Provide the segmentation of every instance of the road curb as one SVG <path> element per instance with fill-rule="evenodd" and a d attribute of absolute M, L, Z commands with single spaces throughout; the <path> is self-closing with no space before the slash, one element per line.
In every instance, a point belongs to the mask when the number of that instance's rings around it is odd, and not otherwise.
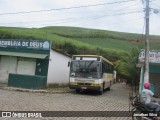
<path fill-rule="evenodd" d="M 0 89 L 9 90 L 11 90 L 23 92 L 37 93 L 52 93 L 52 94 L 56 93 L 54 94 L 59 93 L 71 93 L 72 91 L 73 90 L 63 91 L 58 90 L 60 91 L 50 91 L 41 89 L 41 90 L 27 89 L 22 88 L 8 87 L 0 87 Z"/>

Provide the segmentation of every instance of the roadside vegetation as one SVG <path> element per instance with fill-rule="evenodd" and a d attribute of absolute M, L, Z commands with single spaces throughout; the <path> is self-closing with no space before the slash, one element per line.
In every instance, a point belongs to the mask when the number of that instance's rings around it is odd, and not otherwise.
<path fill-rule="evenodd" d="M 57 27 L 53 26 L 55 27 L 33 28 L 27 28 L 5 27 L 0 27 L 0 38 L 3 39 L 21 39 L 44 40 L 48 40 L 52 41 L 52 49 L 56 49 L 55 50 L 67 55 L 71 56 L 75 54 L 94 54 L 101 55 L 106 58 L 113 62 L 115 65 L 115 69 L 118 71 L 119 75 L 131 80 L 136 79 L 137 75 L 137 71 L 136 67 L 137 59 L 139 52 L 140 49 L 143 48 L 144 44 L 144 36 L 141 34 L 137 34 L 120 32 L 108 31 L 104 30 L 92 29 L 73 27 Z M 150 36 L 151 43 L 150 44 L 150 49 L 160 49 L 160 42 L 155 43 L 152 43 L 152 40 L 158 40 L 160 41 L 160 36 Z"/>
<path fill-rule="evenodd" d="M 138 58 L 140 51 L 140 49 L 138 48 L 132 48 L 130 51 L 126 52 L 126 54 L 125 55 L 120 57 L 120 59 L 115 62 L 115 70 L 117 71 L 120 78 L 124 78 L 129 81 L 126 82 L 133 84 L 137 84 L 139 79 L 139 72 L 140 72 L 136 66 L 138 62 Z"/>

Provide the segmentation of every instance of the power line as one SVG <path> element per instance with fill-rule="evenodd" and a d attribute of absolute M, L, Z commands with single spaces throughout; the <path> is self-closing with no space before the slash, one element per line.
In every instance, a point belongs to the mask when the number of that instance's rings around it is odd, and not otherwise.
<path fill-rule="evenodd" d="M 150 8 L 150 9 L 154 11 L 152 12 L 156 14 L 160 13 L 160 9 Z"/>
<path fill-rule="evenodd" d="M 134 13 L 143 11 L 144 10 L 132 9 L 128 10 L 130 9 L 126 10 L 124 10 L 124 12 L 118 10 L 120 10 L 125 9 L 123 8 L 121 9 L 113 10 L 112 14 L 110 14 L 111 12 L 108 13 L 107 11 L 107 14 L 104 15 L 111 16 L 115 16 L 121 14 L 119 15 L 123 14 L 121 15 L 125 14 Z M 47 22 L 53 21 L 51 22 L 56 21 L 60 21 L 68 19 L 74 19 L 76 19 L 71 17 L 72 18 L 68 18 L 58 19 L 57 20 L 55 19 L 41 20 L 30 21 L 24 22 L 12 22 L 4 23 L 0 22 L 0 24 L 4 24 L 19 23 L 27 23 L 36 22 L 40 22 L 49 21 Z M 98 13 L 98 15 L 101 15 L 99 12 L 103 12 L 104 14 L 104 11 L 96 11 L 92 11 L 92 13 L 91 14 L 98 12 Z M 79 19 L 82 19 L 87 17 L 83 17 L 81 18 Z M 77 11 L 76 13 L 78 14 Z M 78 19 L 80 18 L 75 18 Z M 84 14 L 83 16 L 85 16 Z M 89 15 L 88 17 L 90 17 Z M 113 14 L 114 13 L 116 14 Z"/>
<path fill-rule="evenodd" d="M 81 8 L 92 7 L 101 6 L 109 4 L 115 4 L 129 2 L 134 1 L 136 0 L 127 0 L 123 1 L 115 2 L 105 3 L 97 4 L 89 5 L 79 6 L 69 7 L 63 8 L 49 9 L 44 10 L 30 11 L 15 12 L 5 13 L 0 13 L 0 15 L 7 15 L 22 14 L 34 13 L 43 12 L 56 11 L 61 10 L 76 9 Z"/>
<path fill-rule="evenodd" d="M 130 22 L 132 25 L 131 21 L 136 21 L 144 19 L 144 17 L 140 17 L 138 18 L 128 19 L 116 22 L 113 22 L 106 25 L 109 26 L 114 26 L 112 25 L 116 26 L 123 23 Z M 95 20 L 94 18 L 93 20 Z"/>
<path fill-rule="evenodd" d="M 123 9 L 129 8 L 133 6 L 137 5 L 137 2 L 136 4 L 130 5 L 120 9 L 118 9 L 118 11 L 121 10 L 125 10 Z"/>
<path fill-rule="evenodd" d="M 56 21 L 46 24 L 48 23 L 44 24 L 35 24 L 37 25 L 33 24 L 35 26 L 47 26 L 52 24 L 56 25 L 55 24 L 71 23 L 77 22 L 75 23 L 82 21 L 96 20 L 99 19 L 110 16 L 124 15 L 129 14 L 138 13 L 136 12 L 141 13 L 138 11 L 135 12 L 131 11 L 133 12 L 129 12 L 125 13 L 127 12 L 123 13 L 116 14 L 110 15 L 105 14 L 107 15 L 100 15 L 102 16 L 98 15 L 100 16 L 95 16 L 88 18 L 82 17 L 84 18 L 73 19 L 73 18 L 69 20 L 59 22 L 61 21 L 57 20 L 57 23 Z M 61 19 L 64 20 L 66 19 Z M 26 27 L 28 26 L 27 24 Z M 140 19 L 139 17 L 138 19 Z M 24 25 L 23 26 L 24 28 Z"/>
<path fill-rule="evenodd" d="M 133 7 L 131 6 L 136 6 L 137 4 L 138 3 L 134 4 L 120 8 L 121 9 L 115 9 L 113 10 L 109 9 L 105 9 L 108 11 L 117 12 L 115 11 L 126 10 L 128 8 Z M 99 12 L 105 12 L 103 11 L 96 11 Z"/>
<path fill-rule="evenodd" d="M 102 15 L 94 16 L 87 18 L 86 17 L 80 18 L 75 18 L 77 19 L 73 18 L 69 18 L 72 20 L 63 21 L 61 22 L 57 22 L 55 21 L 65 20 L 67 19 L 62 19 L 54 20 L 54 22 L 50 20 L 52 23 L 53 24 L 58 24 L 67 23 L 81 21 L 89 20 L 94 19 L 92 20 L 100 19 L 106 17 L 112 16 L 123 15 L 131 14 L 138 13 L 142 12 L 142 10 L 138 10 L 138 11 L 123 12 L 121 13 L 113 14 L 107 15 L 109 14 Z M 0 23 L 1 24 L 14 24 L 15 22 L 11 23 Z M 30 22 L 22 22 L 25 23 L 32 23 Z M 46 22 L 44 21 L 38 21 L 41 22 Z M 35 22 L 37 22 L 36 20 Z M 16 23 L 18 23 L 17 21 Z M 45 25 L 44 23 L 43 25 Z"/>
<path fill-rule="evenodd" d="M 151 2 L 151 4 L 159 8 L 160 8 L 160 6 L 159 6 L 156 4 Z"/>

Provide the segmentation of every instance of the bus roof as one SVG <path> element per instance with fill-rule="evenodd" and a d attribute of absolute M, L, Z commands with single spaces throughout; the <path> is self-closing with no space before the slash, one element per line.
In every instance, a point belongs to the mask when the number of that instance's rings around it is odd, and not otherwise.
<path fill-rule="evenodd" d="M 101 56 L 99 56 L 99 57 L 108 63 L 112 65 L 114 64 L 105 58 Z"/>
<path fill-rule="evenodd" d="M 73 55 L 73 58 L 75 56 L 80 57 L 84 56 L 89 57 L 99 57 L 106 62 L 112 65 L 114 64 L 102 56 L 96 55 Z"/>

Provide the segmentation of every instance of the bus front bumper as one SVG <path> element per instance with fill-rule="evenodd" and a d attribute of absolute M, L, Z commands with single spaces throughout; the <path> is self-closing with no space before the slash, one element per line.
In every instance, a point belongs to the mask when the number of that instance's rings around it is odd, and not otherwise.
<path fill-rule="evenodd" d="M 102 87 L 98 86 L 79 86 L 73 85 L 69 85 L 70 90 L 71 89 L 82 90 L 91 90 L 102 91 L 104 89 Z"/>

